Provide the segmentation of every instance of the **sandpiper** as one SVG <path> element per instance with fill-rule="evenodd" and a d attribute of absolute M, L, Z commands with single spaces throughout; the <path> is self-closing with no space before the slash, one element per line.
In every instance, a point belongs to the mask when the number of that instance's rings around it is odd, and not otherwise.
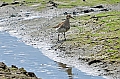
<path fill-rule="evenodd" d="M 56 28 L 56 29 L 58 32 L 58 42 L 59 40 L 59 33 L 63 33 L 64 35 L 64 40 L 66 40 L 65 33 L 66 32 L 70 29 L 70 24 L 69 19 L 72 18 L 74 19 L 69 13 L 66 17 L 65 21 L 61 23 L 60 23 L 56 26 L 52 28 Z"/>

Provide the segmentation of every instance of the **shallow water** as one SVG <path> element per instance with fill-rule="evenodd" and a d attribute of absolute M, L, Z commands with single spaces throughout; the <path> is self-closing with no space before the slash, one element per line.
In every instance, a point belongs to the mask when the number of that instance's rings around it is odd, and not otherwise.
<path fill-rule="evenodd" d="M 77 69 L 73 67 L 70 67 L 62 63 L 58 62 L 56 62 L 43 55 L 39 49 L 35 48 L 34 48 L 31 46 L 25 44 L 20 40 L 22 39 L 18 39 L 15 37 L 10 36 L 8 33 L 4 32 L 0 32 L 0 62 L 5 62 L 8 66 L 13 65 L 15 65 L 19 67 L 23 67 L 28 71 L 33 72 L 35 73 L 37 77 L 39 77 L 43 79 L 103 79 L 102 77 L 96 76 L 86 75 L 88 74 L 84 73 Z"/>

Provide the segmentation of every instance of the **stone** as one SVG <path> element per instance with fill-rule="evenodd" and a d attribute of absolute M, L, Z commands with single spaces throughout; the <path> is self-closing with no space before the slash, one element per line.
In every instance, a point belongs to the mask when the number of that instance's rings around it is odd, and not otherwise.
<path fill-rule="evenodd" d="M 93 8 L 105 8 L 101 5 L 96 5 L 98 6 L 92 7 Z"/>
<path fill-rule="evenodd" d="M 14 68 L 18 69 L 18 67 L 14 65 L 11 65 L 12 68 Z"/>
<path fill-rule="evenodd" d="M 95 10 L 91 9 L 88 9 L 81 12 L 87 13 L 92 12 Z"/>
<path fill-rule="evenodd" d="M 15 1 L 11 3 L 12 5 L 19 4 L 21 2 L 17 1 Z"/>
<path fill-rule="evenodd" d="M 93 61 L 89 61 L 88 64 L 89 65 L 96 63 L 99 63 L 103 61 L 100 60 L 91 60 Z"/>
<path fill-rule="evenodd" d="M 3 2 L 0 7 L 2 7 L 10 4 Z"/>
<path fill-rule="evenodd" d="M 36 75 L 32 72 L 27 72 L 26 75 L 30 77 L 36 77 Z"/>
<path fill-rule="evenodd" d="M 52 6 L 57 8 L 58 6 L 58 4 L 50 0 L 48 3 L 52 4 Z"/>
<path fill-rule="evenodd" d="M 0 68 L 5 69 L 8 67 L 2 62 L 0 62 Z"/>
<path fill-rule="evenodd" d="M 108 9 L 104 8 L 104 9 L 99 10 L 101 11 L 110 11 Z"/>

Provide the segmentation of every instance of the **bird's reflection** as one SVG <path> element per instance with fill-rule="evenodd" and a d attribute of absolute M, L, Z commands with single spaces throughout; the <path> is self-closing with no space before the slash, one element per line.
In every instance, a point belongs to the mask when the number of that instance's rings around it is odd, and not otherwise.
<path fill-rule="evenodd" d="M 64 70 L 68 75 L 69 79 L 73 79 L 72 68 L 73 67 L 67 67 L 67 65 L 59 62 L 57 62 L 60 69 Z"/>

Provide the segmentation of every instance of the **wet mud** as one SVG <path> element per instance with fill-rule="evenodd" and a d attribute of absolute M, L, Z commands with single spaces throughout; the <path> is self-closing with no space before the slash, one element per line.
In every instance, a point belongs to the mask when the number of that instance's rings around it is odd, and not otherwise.
<path fill-rule="evenodd" d="M 120 62 L 112 62 L 114 63 L 108 62 L 104 62 L 106 61 L 92 59 L 90 56 L 91 53 L 95 54 L 101 50 L 102 48 L 102 46 L 95 46 L 93 49 L 89 50 L 86 45 L 82 45 L 82 44 L 76 46 L 77 43 L 73 46 L 65 41 L 63 40 L 62 33 L 60 39 L 62 40 L 58 42 L 57 39 L 57 33 L 55 29 L 51 27 L 58 25 L 57 24 L 61 22 L 65 19 L 66 14 L 70 14 L 75 17 L 80 16 L 86 14 L 90 15 L 92 13 L 98 13 L 103 11 L 107 11 L 111 10 L 115 8 L 115 9 L 119 10 L 119 4 L 116 6 L 109 6 L 105 5 L 103 6 L 85 7 L 77 7 L 69 9 L 61 9 L 48 7 L 45 9 L 41 11 L 37 11 L 33 8 L 35 7 L 19 6 L 9 5 L 1 7 L 0 8 L 0 30 L 8 32 L 12 35 L 17 37 L 27 44 L 39 49 L 42 50 L 43 54 L 47 56 L 51 59 L 55 61 L 64 63 L 65 64 L 69 65 L 78 69 L 89 74 L 106 77 L 104 78 L 109 79 L 118 79 L 120 78 L 119 73 L 120 75 Z M 68 41 L 72 39 L 69 37 L 69 34 L 75 33 L 77 34 L 78 32 L 79 34 L 78 29 L 74 29 L 67 32 L 66 34 L 68 34 L 67 38 L 67 42 Z M 71 21 L 71 25 L 74 26 L 75 24 L 79 24 L 79 22 L 74 20 L 75 21 Z M 93 32 L 98 29 L 102 25 L 97 25 L 98 28 L 94 28 Z M 86 69 L 83 70 L 81 69 L 85 67 Z M 90 28 L 93 29 L 93 27 Z M 88 38 L 87 35 L 86 38 Z M 92 73 L 91 71 L 92 69 Z"/>

